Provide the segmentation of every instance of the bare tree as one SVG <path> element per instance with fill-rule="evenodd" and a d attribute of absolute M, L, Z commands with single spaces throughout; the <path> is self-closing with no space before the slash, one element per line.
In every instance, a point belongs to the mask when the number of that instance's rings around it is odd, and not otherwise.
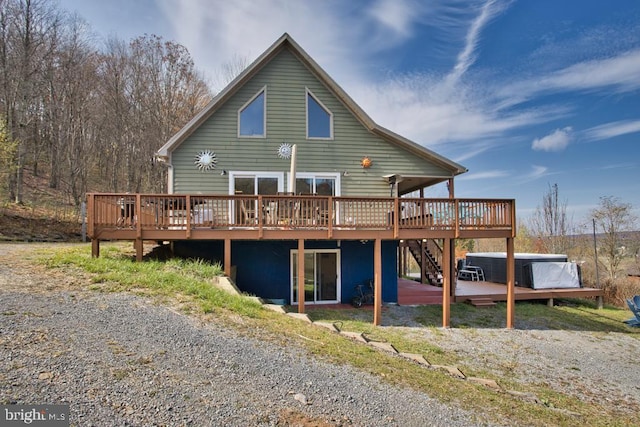
<path fill-rule="evenodd" d="M 0 120 L 0 196 L 4 198 L 8 189 L 8 177 L 13 174 L 15 165 L 14 161 L 17 145 L 15 141 L 11 140 L 9 134 L 6 130 L 4 120 Z"/>
<path fill-rule="evenodd" d="M 117 38 L 107 39 L 105 52 L 101 56 L 98 67 L 98 89 L 102 114 L 97 118 L 100 135 L 99 144 L 95 149 L 102 154 L 98 164 L 102 173 L 102 177 L 106 178 L 108 190 L 116 192 L 126 188 L 120 167 L 127 155 L 128 146 L 133 143 L 132 132 L 131 106 L 129 102 L 129 94 L 131 93 L 130 80 L 129 56 L 126 44 Z"/>
<path fill-rule="evenodd" d="M 109 176 L 109 191 L 144 191 L 158 192 L 163 191 L 165 170 L 154 163 L 154 153 L 194 115 L 211 100 L 210 91 L 197 71 L 187 50 L 179 44 L 152 35 L 136 38 L 128 44 L 114 38 L 109 40 L 98 67 L 98 72 L 101 109 L 100 137 L 100 151 L 106 155 L 99 168 Z"/>
<path fill-rule="evenodd" d="M 597 248 L 599 259 L 603 264 L 610 283 L 614 282 L 619 272 L 621 263 L 624 258 L 633 255 L 625 246 L 624 232 L 629 232 L 634 231 L 637 221 L 637 217 L 633 214 L 632 205 L 621 201 L 617 197 L 607 196 L 600 198 L 600 205 L 591 212 L 600 235 Z"/>
<path fill-rule="evenodd" d="M 213 83 L 217 92 L 221 91 L 225 87 L 234 79 L 239 75 L 249 66 L 249 62 L 248 58 L 234 54 L 230 60 L 222 65 L 219 71 L 217 72 Z"/>
<path fill-rule="evenodd" d="M 16 173 L 9 177 L 9 191 L 12 199 L 17 203 L 23 203 L 23 173 L 29 153 L 39 155 L 40 122 L 42 109 L 40 93 L 43 85 L 43 72 L 45 65 L 51 61 L 57 45 L 60 22 L 60 14 L 47 0 L 6 0 L 0 4 L 0 95 L 6 127 L 11 139 L 18 143 L 14 160 Z"/>
<path fill-rule="evenodd" d="M 79 204 L 87 191 L 164 191 L 166 169 L 155 164 L 153 157 L 157 149 L 211 100 L 211 93 L 185 47 L 157 36 L 143 36 L 126 43 L 116 38 L 107 40 L 103 49 L 96 48 L 90 36 L 90 30 L 82 19 L 59 11 L 51 0 L 0 0 L 0 115 L 4 132 L 0 140 L 1 167 L 0 188 L 4 188 L 3 195 L 20 204 L 23 198 L 23 170 L 29 165 L 35 175 L 42 169 L 49 174 L 49 186 L 64 191 L 73 203 Z"/>
<path fill-rule="evenodd" d="M 567 217 L 566 211 L 567 205 L 567 200 L 560 201 L 559 197 L 558 184 L 549 185 L 548 192 L 543 195 L 542 206 L 538 206 L 530 221 L 530 233 L 539 241 L 542 251 L 553 253 L 567 253 L 570 245 L 570 238 L 569 234 L 571 227 L 571 222 Z"/>
<path fill-rule="evenodd" d="M 61 181 L 65 183 L 64 189 L 76 206 L 80 204 L 88 187 L 88 174 L 93 162 L 91 150 L 94 145 L 96 123 L 93 116 L 99 111 L 95 108 L 98 100 L 96 89 L 96 65 L 97 55 L 90 45 L 88 28 L 85 22 L 77 16 L 70 16 L 60 33 L 59 47 L 56 52 L 55 60 L 50 63 L 46 71 L 47 90 L 43 91 L 44 119 L 43 127 L 49 150 L 50 173 L 49 186 L 53 188 L 61 188 Z"/>
<path fill-rule="evenodd" d="M 136 59 L 132 62 L 132 96 L 133 114 L 138 116 L 136 132 L 139 144 L 136 153 L 131 153 L 138 163 L 139 176 L 132 177 L 131 184 L 137 189 L 160 191 L 158 184 L 167 181 L 161 176 L 165 169 L 156 166 L 152 160 L 155 152 L 163 144 L 211 100 L 211 95 L 204 81 L 195 69 L 193 61 L 187 49 L 173 41 L 165 41 L 159 36 L 151 35 L 134 39 L 130 45 L 131 56 Z"/>

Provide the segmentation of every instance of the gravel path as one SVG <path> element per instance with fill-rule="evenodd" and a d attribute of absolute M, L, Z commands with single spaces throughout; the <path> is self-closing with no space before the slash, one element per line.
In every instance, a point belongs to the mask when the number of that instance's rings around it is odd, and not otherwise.
<path fill-rule="evenodd" d="M 424 394 L 394 387 L 348 366 L 337 366 L 317 361 L 297 350 L 236 335 L 234 331 L 210 322 L 204 323 L 137 296 L 66 290 L 56 283 L 67 279 L 54 277 L 43 278 L 9 267 L 10 256 L 20 245 L 0 244 L 0 403 L 70 403 L 72 425 L 88 426 L 209 425 L 241 426 L 280 425 L 313 426 L 345 425 L 452 426 L 485 425 L 482 421 L 470 414 L 440 403 Z"/>
<path fill-rule="evenodd" d="M 582 331 L 526 329 L 507 330 L 503 329 L 452 329 L 435 333 L 421 328 L 417 333 L 421 338 L 435 345 L 457 353 L 468 367 L 480 371 L 489 371 L 488 378 L 508 378 L 515 383 L 542 384 L 585 402 L 609 405 L 618 412 L 636 416 L 640 413 L 640 340 L 625 334 Z"/>

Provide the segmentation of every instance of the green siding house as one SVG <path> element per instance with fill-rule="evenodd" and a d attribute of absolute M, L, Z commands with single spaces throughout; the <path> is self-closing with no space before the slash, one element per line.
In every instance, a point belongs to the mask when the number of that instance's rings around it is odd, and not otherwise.
<path fill-rule="evenodd" d="M 160 149 L 156 155 L 169 166 L 168 190 L 172 194 L 208 195 L 215 194 L 242 195 L 307 195 L 338 197 L 398 197 L 444 181 L 453 182 L 453 177 L 467 171 L 464 167 L 376 124 L 322 69 L 288 34 L 284 34 Z M 356 285 L 374 279 L 374 240 L 315 239 L 301 230 L 280 239 L 234 239 L 230 244 L 234 278 L 240 289 L 267 299 L 299 303 L 298 260 L 299 239 L 304 237 L 304 303 L 335 303 L 351 301 Z M 397 302 L 397 264 L 398 240 L 384 240 L 380 246 L 382 265 L 382 301 Z M 224 239 L 174 241 L 174 251 L 186 255 L 222 261 L 225 255 Z M 340 212 L 343 223 L 353 217 Z M 206 210 L 207 219 L 219 214 Z M 243 215 L 239 208 L 230 215 Z"/>
<path fill-rule="evenodd" d="M 303 313 L 306 305 L 351 302 L 357 285 L 373 283 L 374 324 L 380 325 L 383 302 L 398 302 L 398 278 L 411 255 L 421 268 L 421 281 L 442 286 L 443 327 L 449 326 L 450 302 L 456 300 L 454 247 L 456 238 L 506 238 L 507 268 L 507 327 L 513 327 L 515 207 L 514 199 L 455 198 L 454 177 L 467 171 L 464 167 L 375 123 L 288 34 L 284 34 L 223 90 L 211 102 L 157 152 L 157 156 L 168 168 L 168 194 L 94 193 L 87 194 L 87 235 L 92 239 L 92 256 L 100 256 L 100 241 L 133 240 L 137 260 L 143 261 L 143 242 L 168 242 L 176 254 L 218 261 L 240 289 L 263 298 L 295 305 Z M 449 192 L 448 198 L 424 198 L 424 189 L 446 181 Z"/>

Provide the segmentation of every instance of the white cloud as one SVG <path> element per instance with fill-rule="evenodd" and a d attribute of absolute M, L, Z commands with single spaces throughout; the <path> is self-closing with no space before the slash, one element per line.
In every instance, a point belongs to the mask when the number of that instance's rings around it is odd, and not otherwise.
<path fill-rule="evenodd" d="M 408 37 L 411 33 L 411 28 L 419 14 L 417 14 L 415 9 L 418 5 L 414 2 L 409 0 L 377 0 L 368 12 L 374 19 L 380 23 L 387 29 L 402 38 Z"/>
<path fill-rule="evenodd" d="M 479 153 L 487 149 L 485 142 L 490 139 L 493 146 L 508 133 L 522 127 L 545 122 L 551 118 L 556 119 L 566 114 L 566 109 L 553 107 L 509 112 L 501 112 L 477 91 L 474 84 L 459 84 L 454 88 L 449 87 L 439 76 L 426 74 L 421 76 L 409 76 L 393 79 L 374 85 L 367 83 L 357 83 L 345 88 L 376 122 L 417 142 L 433 148 L 446 145 L 448 149 L 456 148 L 456 157 L 469 158 L 471 152 Z"/>
<path fill-rule="evenodd" d="M 462 175 L 456 179 L 461 181 L 470 180 L 491 179 L 498 178 L 502 178 L 506 177 L 510 175 L 508 171 L 502 170 L 491 170 L 477 173 L 469 173 Z"/>
<path fill-rule="evenodd" d="M 594 60 L 576 64 L 555 73 L 542 80 L 541 84 L 549 89 L 582 90 L 613 88 L 623 92 L 635 90 L 640 88 L 640 50 L 633 50 L 614 57 L 601 60 Z"/>
<path fill-rule="evenodd" d="M 370 20 L 357 19 L 347 23 L 339 8 L 333 7 L 327 2 L 275 0 L 264 0 L 257 2 L 250 0 L 159 0 L 159 5 L 172 26 L 172 30 L 178 40 L 188 48 L 200 68 L 211 76 L 235 56 L 246 58 L 251 62 L 284 33 L 290 33 L 314 59 L 325 67 L 333 77 L 358 75 L 361 55 L 371 54 L 369 50 L 356 48 L 361 34 L 365 34 L 364 28 L 371 24 Z"/>
<path fill-rule="evenodd" d="M 628 162 L 626 163 L 622 163 L 603 165 L 597 168 L 600 170 L 609 170 L 613 169 L 614 170 L 619 171 L 623 169 L 635 169 L 639 168 L 637 163 Z"/>
<path fill-rule="evenodd" d="M 503 99 L 504 106 L 513 106 L 524 102 L 537 96 L 559 91 L 564 92 L 583 91 L 581 92 L 614 91 L 620 93 L 627 93 L 640 89 L 640 50 L 632 50 L 604 59 L 600 59 L 581 62 L 550 73 L 542 73 L 536 77 L 501 85 L 497 93 L 498 97 Z"/>
<path fill-rule="evenodd" d="M 469 29 L 465 38 L 465 43 L 464 47 L 457 57 L 457 61 L 452 71 L 447 78 L 450 84 L 457 82 L 460 78 L 469 68 L 475 61 L 475 54 L 481 35 L 481 33 L 485 26 L 488 25 L 492 18 L 497 15 L 506 8 L 506 3 L 499 3 L 494 0 L 489 0 L 484 3 L 478 16 L 473 21 Z"/>
<path fill-rule="evenodd" d="M 547 167 L 538 165 L 532 165 L 532 171 L 527 175 L 523 178 L 527 181 L 535 180 L 545 176 L 549 175 Z"/>
<path fill-rule="evenodd" d="M 538 151 L 563 151 L 569 144 L 573 137 L 571 127 L 566 127 L 562 129 L 557 129 L 550 134 L 541 138 L 536 138 L 532 144 L 532 149 Z"/>
<path fill-rule="evenodd" d="M 632 133 L 640 132 L 640 120 L 624 120 L 608 123 L 593 127 L 584 131 L 585 139 L 591 141 L 598 141 Z"/>

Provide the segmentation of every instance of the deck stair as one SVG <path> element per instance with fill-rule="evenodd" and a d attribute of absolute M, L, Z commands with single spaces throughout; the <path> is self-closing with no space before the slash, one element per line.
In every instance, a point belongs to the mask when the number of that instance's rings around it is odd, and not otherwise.
<path fill-rule="evenodd" d="M 495 306 L 496 304 L 491 298 L 483 297 L 477 297 L 473 298 L 469 298 L 468 301 L 473 306 L 478 308 L 491 307 Z"/>
<path fill-rule="evenodd" d="M 423 272 L 429 283 L 434 286 L 442 286 L 442 268 L 439 260 L 442 260 L 442 250 L 438 244 L 433 241 L 428 241 L 424 246 L 420 240 L 407 240 L 406 244 L 409 249 L 409 251 Z M 422 252 L 424 248 L 424 255 L 425 263 L 422 262 L 423 259 Z"/>

